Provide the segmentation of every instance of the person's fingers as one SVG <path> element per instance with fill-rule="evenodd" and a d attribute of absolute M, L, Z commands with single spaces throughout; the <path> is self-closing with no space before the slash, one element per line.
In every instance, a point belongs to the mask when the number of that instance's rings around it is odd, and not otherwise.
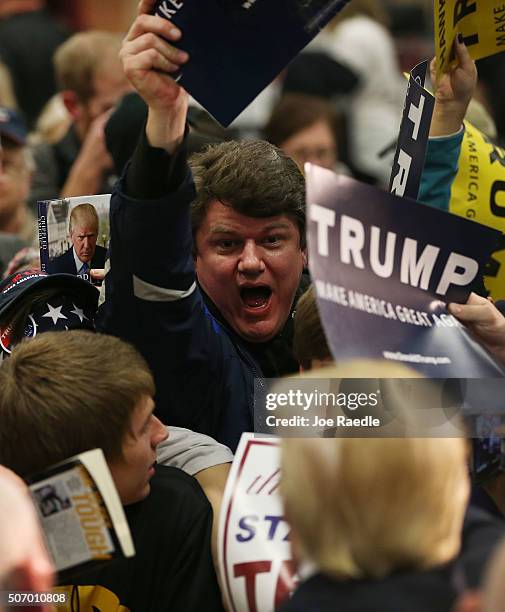
<path fill-rule="evenodd" d="M 490 304 L 486 305 L 471 305 L 465 304 L 465 305 L 450 303 L 448 307 L 449 312 L 455 316 L 462 322 L 479 324 L 480 325 L 487 325 L 492 323 L 494 319 L 493 312 L 489 309 Z"/>
<path fill-rule="evenodd" d="M 435 89 L 437 82 L 437 75 L 436 77 L 437 71 L 437 62 L 436 57 L 433 57 L 431 61 L 429 66 L 431 82 L 432 82 L 432 85 Z"/>
<path fill-rule="evenodd" d="M 479 322 L 482 318 L 487 319 L 486 315 L 489 305 L 488 300 L 480 295 L 479 294 L 471 292 L 465 304 L 448 304 L 447 308 L 449 312 L 462 321 L 469 322 Z"/>
<path fill-rule="evenodd" d="M 189 58 L 187 53 L 176 48 L 166 42 L 161 38 L 151 32 L 144 34 L 129 42 L 125 46 L 124 56 L 127 54 L 134 55 L 149 49 L 154 49 L 157 51 L 173 64 L 184 64 Z"/>
<path fill-rule="evenodd" d="M 460 34 L 458 34 L 455 40 L 455 50 L 456 56 L 458 60 L 461 65 L 467 65 L 473 63 L 473 61 L 471 57 L 468 49 L 464 42 L 463 36 Z"/>
<path fill-rule="evenodd" d="M 140 0 L 137 10 L 137 14 L 140 15 L 145 13 L 149 14 L 153 12 L 156 2 L 156 0 Z"/>
<path fill-rule="evenodd" d="M 473 292 L 471 292 L 467 302 L 468 305 L 485 305 L 487 304 L 489 300 L 488 299 Z"/>
<path fill-rule="evenodd" d="M 105 276 L 105 269 L 91 269 L 90 272 L 91 277 L 95 280 L 100 281 L 104 280 Z"/>
<path fill-rule="evenodd" d="M 95 129 L 97 133 L 101 133 L 103 134 L 105 126 L 113 112 L 114 112 L 115 108 L 113 107 L 104 112 L 95 118 L 92 122 L 92 128 L 90 129 Z"/>
<path fill-rule="evenodd" d="M 124 40 L 126 42 L 131 41 L 146 33 L 152 32 L 153 33 L 163 37 L 170 41 L 176 41 L 180 39 L 181 35 L 181 31 L 168 20 L 158 16 L 142 14 L 134 21 Z"/>
<path fill-rule="evenodd" d="M 470 75 L 475 79 L 477 78 L 477 70 L 476 65 L 470 54 L 469 50 L 465 44 L 461 35 L 458 36 L 455 41 L 455 51 L 457 62 L 457 68 L 465 72 Z"/>
<path fill-rule="evenodd" d="M 134 55 L 130 55 L 124 58 L 123 64 L 125 73 L 128 78 L 134 79 L 136 74 L 140 71 L 148 71 L 155 70 L 163 72 L 173 72 L 179 70 L 179 65 L 170 61 L 155 49 L 148 49 L 140 53 Z"/>
<path fill-rule="evenodd" d="M 483 326 L 496 325 L 502 317 L 501 313 L 497 309 L 489 300 L 475 293 L 471 293 L 465 305 L 452 303 L 447 306 L 450 313 L 457 317 L 461 322 L 472 323 Z"/>

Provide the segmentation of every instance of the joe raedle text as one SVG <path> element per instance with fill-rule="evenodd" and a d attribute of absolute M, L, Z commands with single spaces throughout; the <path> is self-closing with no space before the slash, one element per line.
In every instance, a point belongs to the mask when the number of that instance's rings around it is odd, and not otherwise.
<path fill-rule="evenodd" d="M 334 427 L 380 427 L 381 423 L 379 418 L 369 415 L 359 418 L 352 418 L 341 415 L 332 418 L 315 415 L 311 417 L 298 415 L 294 415 L 290 417 L 279 417 L 271 414 L 266 417 L 266 423 L 267 427 L 325 427 L 329 428 Z"/>

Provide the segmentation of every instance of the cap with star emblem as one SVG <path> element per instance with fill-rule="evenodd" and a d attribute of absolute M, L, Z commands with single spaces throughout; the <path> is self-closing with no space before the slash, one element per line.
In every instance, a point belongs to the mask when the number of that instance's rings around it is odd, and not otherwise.
<path fill-rule="evenodd" d="M 98 303 L 99 292 L 92 284 L 76 276 L 69 274 L 55 274 L 51 275 L 38 271 L 29 270 L 12 274 L 0 283 L 0 320 L 10 313 L 14 314 L 16 307 L 24 297 L 44 289 L 55 288 L 61 288 L 62 294 L 66 288 L 79 293 L 81 306 L 85 306 L 88 311 L 96 312 Z"/>

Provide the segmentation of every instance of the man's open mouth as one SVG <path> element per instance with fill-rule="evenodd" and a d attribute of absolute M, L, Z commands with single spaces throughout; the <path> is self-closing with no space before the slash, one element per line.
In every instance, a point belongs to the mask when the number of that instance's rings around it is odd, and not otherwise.
<path fill-rule="evenodd" d="M 270 287 L 266 286 L 256 286 L 254 287 L 245 287 L 240 290 L 240 297 L 245 306 L 249 308 L 262 308 L 268 304 L 272 291 Z"/>

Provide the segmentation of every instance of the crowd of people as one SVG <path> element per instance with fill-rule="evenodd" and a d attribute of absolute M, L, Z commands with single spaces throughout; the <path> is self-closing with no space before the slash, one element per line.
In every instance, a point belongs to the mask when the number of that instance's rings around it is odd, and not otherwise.
<path fill-rule="evenodd" d="M 335 364 L 326 338 L 308 268 L 306 235 L 304 162 L 311 162 L 386 188 L 405 94 L 388 14 L 377 0 L 354 0 L 229 129 L 219 127 L 172 78 L 191 59 L 184 50 L 184 34 L 169 21 L 153 15 L 154 0 L 140 0 L 137 17 L 125 37 L 98 31 L 71 33 L 45 24 L 52 44 L 39 54 L 51 57 L 55 80 L 42 103 L 21 94 L 27 78 L 15 72 L 3 45 L 0 9 L 0 59 L 12 73 L 0 86 L 1 171 L 0 178 L 0 294 L 0 590 L 45 591 L 55 587 L 68 593 L 71 610 L 222 610 L 226 607 L 217 573 L 219 514 L 230 466 L 242 433 L 254 430 L 256 379 L 296 375 L 326 378 L 402 376 L 382 363 Z M 282 440 L 282 492 L 295 562 L 314 567 L 280 610 L 499 612 L 504 605 L 505 472 L 498 471 L 481 486 L 472 485 L 468 472 L 472 440 L 424 438 L 369 439 L 334 437 Z M 90 569 L 62 583 L 50 559 L 24 479 L 70 457 L 94 448 L 102 449 L 125 511 L 137 554 Z M 461 38 L 454 41 L 455 66 L 439 78 L 431 67 L 435 106 L 419 200 L 448 211 L 469 104 L 478 97 L 492 113 L 497 95 L 491 83 L 478 80 L 477 68 Z M 111 192 L 108 250 L 98 245 L 98 217 L 93 205 L 82 203 L 74 208 L 69 219 L 70 247 L 55 260 L 54 274 L 41 273 L 36 234 L 36 201 Z M 480 283 L 466 304 L 449 303 L 448 310 L 505 367 L 505 317 Z M 504 138 L 499 111 L 494 116 L 498 141 Z M 103 284 L 100 291 L 83 276 Z"/>

